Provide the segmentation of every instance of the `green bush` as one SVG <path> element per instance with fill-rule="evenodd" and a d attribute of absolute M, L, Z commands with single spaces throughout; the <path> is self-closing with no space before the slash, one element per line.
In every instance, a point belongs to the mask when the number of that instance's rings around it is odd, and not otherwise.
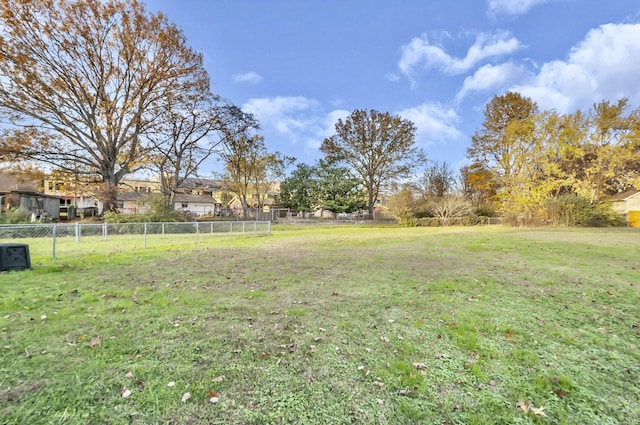
<path fill-rule="evenodd" d="M 0 223 L 5 224 L 9 224 L 30 223 L 30 215 L 28 211 L 22 208 L 12 208 L 7 211 L 1 214 L 0 215 Z"/>
<path fill-rule="evenodd" d="M 625 225 L 624 218 L 612 210 L 610 204 L 606 202 L 591 203 L 588 199 L 574 194 L 566 194 L 558 197 L 549 199 L 545 202 L 544 207 L 547 213 L 549 223 L 554 225 L 594 227 L 621 226 Z"/>

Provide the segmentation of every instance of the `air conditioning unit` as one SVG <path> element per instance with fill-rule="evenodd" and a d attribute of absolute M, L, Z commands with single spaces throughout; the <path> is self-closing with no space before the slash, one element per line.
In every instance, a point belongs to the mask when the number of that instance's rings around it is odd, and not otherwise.
<path fill-rule="evenodd" d="M 6 243 L 4 244 L 0 244 L 0 271 L 9 271 L 30 269 L 31 267 L 29 248 L 28 244 L 10 243 Z"/>

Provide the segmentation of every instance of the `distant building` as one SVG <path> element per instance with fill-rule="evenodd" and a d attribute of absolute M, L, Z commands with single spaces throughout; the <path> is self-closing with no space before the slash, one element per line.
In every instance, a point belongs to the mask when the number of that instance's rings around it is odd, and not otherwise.
<path fill-rule="evenodd" d="M 612 205 L 612 209 L 617 212 L 626 216 L 628 225 L 632 227 L 640 227 L 640 190 L 634 188 L 630 188 L 613 196 L 611 199 Z"/>
<path fill-rule="evenodd" d="M 60 197 L 45 194 L 41 189 L 38 182 L 4 173 L 0 173 L 0 211 L 4 213 L 12 209 L 22 209 L 32 216 L 34 220 L 48 217 L 52 220 L 58 220 L 60 217 Z"/>

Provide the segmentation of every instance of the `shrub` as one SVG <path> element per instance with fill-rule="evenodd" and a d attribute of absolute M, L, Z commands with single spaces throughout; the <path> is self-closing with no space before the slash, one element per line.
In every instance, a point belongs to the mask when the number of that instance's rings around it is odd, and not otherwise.
<path fill-rule="evenodd" d="M 586 198 L 573 194 L 566 194 L 556 198 L 548 199 L 544 205 L 548 218 L 549 223 L 554 225 L 573 226 L 599 227 L 612 226 L 623 226 L 625 223 L 623 217 L 613 211 L 609 203 L 605 202 L 592 203 Z"/>
<path fill-rule="evenodd" d="M 12 208 L 7 211 L 1 214 L 0 215 L 0 223 L 5 224 L 10 224 L 29 223 L 31 218 L 30 213 L 26 210 L 22 208 Z"/>

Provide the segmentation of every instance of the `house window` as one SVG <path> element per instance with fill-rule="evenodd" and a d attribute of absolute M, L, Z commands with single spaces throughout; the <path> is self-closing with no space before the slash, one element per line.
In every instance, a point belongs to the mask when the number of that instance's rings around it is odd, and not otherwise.
<path fill-rule="evenodd" d="M 49 183 L 48 181 L 48 190 L 50 191 L 54 190 L 54 184 L 51 180 Z"/>

